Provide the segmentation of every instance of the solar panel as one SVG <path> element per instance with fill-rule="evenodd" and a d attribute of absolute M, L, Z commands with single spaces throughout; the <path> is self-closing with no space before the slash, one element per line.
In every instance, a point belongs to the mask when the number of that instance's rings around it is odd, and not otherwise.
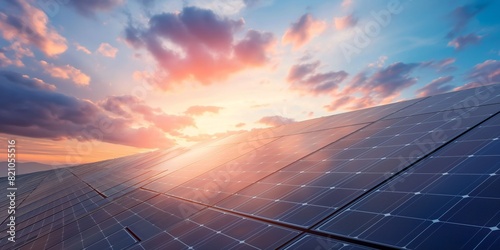
<path fill-rule="evenodd" d="M 496 115 L 473 130 L 434 153 L 401 175 L 382 186 L 366 197 L 345 209 L 317 228 L 320 230 L 365 240 L 381 242 L 398 247 L 413 249 L 419 248 L 424 249 L 439 248 L 496 249 L 500 247 L 498 228 L 500 221 L 500 179 L 498 174 L 500 167 L 500 115 Z M 389 234 L 382 232 L 394 232 Z"/>
<path fill-rule="evenodd" d="M 458 126 L 450 125 L 455 121 L 434 122 L 443 115 L 439 113 L 419 115 L 418 123 L 414 123 L 415 119 L 411 116 L 410 123 L 405 119 L 393 119 L 381 121 L 383 128 L 377 123 L 366 127 L 300 160 L 261 180 L 219 203 L 216 206 L 258 217 L 285 222 L 304 227 L 308 227 L 313 225 L 335 210 L 345 205 L 423 156 L 443 144 L 444 140 L 437 140 L 424 145 L 425 137 L 431 137 L 432 131 L 439 130 L 441 134 L 451 138 L 458 135 L 468 129 L 469 122 L 477 123 L 491 116 L 489 108 L 482 108 L 466 113 L 470 116 Z"/>
<path fill-rule="evenodd" d="M 428 249 L 441 248 L 500 249 L 500 171 L 500 84 L 477 88 L 407 101 L 284 125 L 274 128 L 258 129 L 208 141 L 191 147 L 150 152 L 89 164 L 19 176 L 17 180 L 22 186 L 18 193 L 15 244 L 7 240 L 5 217 L 0 236 L 0 249 L 312 249 L 363 249 L 386 248 Z M 5 210 L 8 199 L 3 195 L 1 206 Z M 6 184 L 7 178 L 0 178 L 0 184 Z"/>

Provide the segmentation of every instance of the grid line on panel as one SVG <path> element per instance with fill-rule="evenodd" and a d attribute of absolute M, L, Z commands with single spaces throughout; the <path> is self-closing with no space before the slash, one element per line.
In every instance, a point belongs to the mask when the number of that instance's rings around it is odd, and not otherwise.
<path fill-rule="evenodd" d="M 79 177 L 71 171 L 68 171 L 79 180 L 85 184 L 94 191 L 105 199 L 107 198 L 107 196 L 96 189 L 88 183 Z"/>
<path fill-rule="evenodd" d="M 467 129 L 458 135 L 439 146 L 433 150 L 429 152 L 409 165 L 403 168 L 375 186 L 355 198 L 343 206 L 334 211 L 330 214 L 310 227 L 308 229 L 312 229 L 317 227 L 329 219 L 358 201 L 362 199 L 376 190 L 380 187 L 398 177 L 409 169 L 428 157 L 430 155 L 438 151 L 469 132 L 470 131 L 491 119 L 496 115 L 500 113 L 500 111 L 493 114 L 482 121 Z"/>
<path fill-rule="evenodd" d="M 31 190 L 29 194 L 25 197 L 24 198 L 17 206 L 17 207 L 21 207 L 21 206 L 25 200 L 26 201 L 35 190 L 42 184 L 49 174 L 47 172 L 44 177 L 40 179 L 42 179 L 36 186 L 36 187 Z M 9 217 L 9 215 L 8 214 L 2 222 L 1 225 L 5 225 L 4 224 Z M 36 177 L 35 175 L 34 177 Z"/>
<path fill-rule="evenodd" d="M 287 167 L 292 164 L 334 143 L 376 122 L 384 119 L 394 113 L 403 110 L 424 100 L 429 97 L 425 97 L 420 99 L 416 100 L 412 103 L 383 115 L 382 116 L 368 122 L 362 123 L 357 123 L 354 125 L 343 125 L 336 127 L 332 127 L 321 129 L 307 131 L 300 133 L 292 134 L 295 135 L 302 135 L 315 132 L 331 130 L 335 128 L 346 128 L 354 126 L 359 126 L 359 127 L 348 133 L 326 144 L 326 145 L 306 154 L 302 157 L 291 162 L 278 169 L 271 172 L 267 175 L 259 178 L 253 181 L 253 183 L 257 182 L 282 169 Z M 196 179 L 196 177 L 188 181 L 186 181 L 176 187 L 182 187 L 182 184 L 185 184 Z M 229 197 L 225 197 L 215 203 L 218 203 Z M 315 123 L 306 127 L 312 127 Z M 203 174 L 197 176 L 202 178 Z M 278 138 L 283 138 L 287 136 L 283 136 Z M 215 170 L 217 167 L 211 169 Z M 210 171 L 204 172 L 209 173 Z M 169 189 L 172 190 L 176 189 Z M 378 107 L 373 107 L 376 108 Z M 222 166 L 224 165 L 219 165 Z"/>
<path fill-rule="evenodd" d="M 242 191 L 237 193 L 215 205 L 223 208 L 236 210 L 251 215 L 279 220 L 305 227 L 312 225 L 320 219 L 331 213 L 330 209 L 335 209 L 351 199 L 356 192 L 366 192 L 368 188 L 381 181 L 381 173 L 370 174 L 366 175 L 356 171 L 364 171 L 357 166 L 349 165 L 359 169 L 354 172 L 348 170 L 347 174 L 352 174 L 353 178 L 329 185 L 325 181 L 335 181 L 331 177 L 338 179 L 339 173 L 330 174 L 330 171 L 323 172 L 331 168 L 327 165 L 321 164 L 320 169 L 316 168 L 316 173 L 302 174 L 309 171 L 297 171 L 304 167 L 304 163 L 311 164 L 306 161 L 293 166 L 286 167 L 273 174 L 269 180 L 253 182 L 255 184 L 260 183 L 260 185 L 252 185 Z M 481 109 L 478 116 L 476 112 L 472 120 L 474 125 L 491 115 L 490 109 Z M 432 115 L 421 115 L 428 121 L 420 127 L 430 124 L 436 125 L 435 118 L 440 117 L 439 112 Z M 414 131 L 408 126 L 404 125 L 412 122 L 416 119 L 403 120 L 391 119 L 401 125 L 405 130 Z M 334 149 L 347 147 L 345 142 L 340 141 L 334 144 Z M 371 131 L 380 131 L 380 122 L 368 130 L 371 137 Z M 356 134 L 355 139 L 361 139 L 360 135 L 366 137 L 367 133 L 363 131 Z M 364 183 L 365 187 L 357 187 L 355 181 Z M 333 206 L 329 199 L 335 199 L 338 206 Z M 320 160 L 317 155 L 311 158 L 314 162 Z M 418 137 L 412 138 L 412 141 L 419 139 L 422 135 L 417 132 Z M 325 172 L 327 178 L 316 178 Z M 464 130 L 460 128 L 453 136 Z M 289 176 L 300 176 L 295 180 Z M 382 125 L 387 126 L 387 122 L 382 121 Z M 293 168 L 291 172 L 286 171 L 287 168 Z M 379 158 L 372 158 L 376 160 L 386 161 Z M 342 201 L 335 197 L 344 197 Z M 372 184 L 365 181 L 371 179 Z M 469 120 L 465 125 L 471 125 Z M 320 157 L 325 157 L 325 154 L 320 154 Z M 390 138 L 385 134 L 383 138 Z M 482 114 L 485 110 L 488 114 Z M 329 168 L 323 170 L 324 166 Z M 307 221 L 301 218 L 308 218 Z M 327 149 L 326 153 L 331 153 Z"/>
<path fill-rule="evenodd" d="M 272 138 L 257 140 L 247 141 L 252 142 L 264 141 L 265 142 L 256 147 L 252 147 L 252 149 L 243 153 L 238 154 L 234 157 L 230 157 L 208 168 L 204 169 L 195 175 L 191 176 L 185 180 L 184 180 L 169 187 L 161 192 L 153 188 L 145 187 L 151 184 L 164 178 L 173 177 L 180 172 L 184 171 L 188 168 L 195 167 L 203 160 L 193 162 L 174 170 L 173 171 L 153 180 L 142 185 L 139 187 L 146 190 L 163 193 L 180 186 L 185 183 L 211 170 L 233 161 L 237 160 L 247 154 L 253 152 L 266 145 L 275 141 L 281 137 Z M 227 153 L 228 147 L 223 150 Z M 237 143 L 235 144 L 241 145 L 241 143 Z M 161 173 L 169 171 L 167 170 Z"/>
<path fill-rule="evenodd" d="M 308 233 L 337 240 L 343 241 L 355 244 L 372 248 L 385 249 L 398 249 L 388 245 L 382 244 L 376 243 L 378 242 L 362 241 L 357 239 L 341 236 L 320 231 L 316 231 L 311 229 L 277 221 L 264 218 L 251 216 L 247 214 L 241 213 L 235 211 L 229 210 L 211 205 L 208 205 L 200 202 L 194 201 L 171 195 L 167 194 L 162 194 L 169 197 L 191 203 L 203 206 L 206 208 L 198 212 L 200 212 L 208 208 L 225 213 L 266 223 L 302 232 L 288 241 L 284 244 L 278 248 L 278 249 L 287 244 L 298 238 L 304 233 Z M 144 189 L 144 190 L 152 192 L 150 190 Z"/>
<path fill-rule="evenodd" d="M 77 210 L 75 210 L 75 206 L 79 204 L 77 204 L 70 207 L 69 208 L 74 211 L 68 214 L 73 216 L 69 221 L 66 221 L 63 223 L 55 225 L 52 223 L 48 225 L 42 227 L 37 231 L 39 235 L 34 235 L 37 237 L 33 237 L 29 238 L 22 243 L 23 244 L 15 247 L 22 247 L 32 243 L 36 240 L 41 237 L 49 237 L 51 233 L 55 231 L 60 229 L 63 230 L 66 225 L 72 223 L 76 222 L 80 219 L 97 211 L 99 210 L 94 209 L 87 211 L 86 207 L 82 208 L 87 212 L 81 214 L 77 217 L 74 216 L 75 215 L 77 211 L 81 211 L 81 209 Z M 40 229 L 45 228 L 43 227 L 50 226 L 49 230 L 45 230 L 41 231 Z M 101 207 L 102 209 L 112 203 L 108 203 Z M 66 216 L 60 219 L 65 220 Z M 79 226 L 79 224 L 76 225 Z"/>
<path fill-rule="evenodd" d="M 75 237 L 92 228 L 93 227 L 88 227 L 82 231 L 79 221 L 86 216 L 90 216 L 90 217 L 95 223 L 95 221 L 91 216 L 99 211 L 103 211 L 102 209 L 107 208 L 113 204 L 115 204 L 115 201 L 111 201 L 111 202 L 103 206 L 99 209 L 90 211 L 87 213 L 83 214 L 77 218 L 74 218 L 70 221 L 62 225 L 58 225 L 58 227 L 52 228 L 52 225 L 50 229 L 51 230 L 47 230 L 37 236 L 24 241 L 21 245 L 14 247 L 21 248 L 26 246 L 32 244 L 40 238 L 49 237 L 51 233 L 57 230 L 64 230 L 68 224 L 75 223 L 78 229 L 78 233 L 72 237 Z M 51 248 L 60 244 L 66 240 L 66 238 L 52 244 L 54 245 L 45 246 Z M 140 205 L 138 203 L 122 211 L 115 215 L 115 216 L 129 210 L 134 207 Z M 152 196 L 145 200 L 145 202 L 161 194 L 156 193 L 156 194 Z M 124 196 L 132 194 L 135 190 L 123 195 Z M 113 216 L 109 218 L 114 218 Z M 74 207 L 71 208 L 74 209 Z M 99 226 L 99 224 L 96 225 Z M 133 199 L 135 198 L 130 198 Z"/>

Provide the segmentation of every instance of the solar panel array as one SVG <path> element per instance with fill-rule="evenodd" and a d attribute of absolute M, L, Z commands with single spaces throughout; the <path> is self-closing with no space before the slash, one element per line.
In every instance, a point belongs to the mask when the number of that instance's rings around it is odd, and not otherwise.
<path fill-rule="evenodd" d="M 2 225 L 0 249 L 298 249 L 363 249 L 386 248 L 425 249 L 435 248 L 500 249 L 500 85 L 490 85 L 477 88 L 391 104 L 265 129 L 254 130 L 207 142 L 188 148 L 178 148 L 135 155 L 117 159 L 19 176 L 17 180 L 16 243 L 7 240 L 6 216 Z M 2 209 L 8 209 L 6 195 L 0 197 Z M 7 178 L 1 178 L 0 183 L 7 188 Z"/>

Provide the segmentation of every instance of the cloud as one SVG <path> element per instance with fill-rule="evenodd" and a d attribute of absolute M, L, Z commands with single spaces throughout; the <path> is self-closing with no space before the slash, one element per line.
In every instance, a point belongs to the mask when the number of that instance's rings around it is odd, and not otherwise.
<path fill-rule="evenodd" d="M 466 78 L 474 83 L 477 83 L 483 85 L 491 84 L 500 82 L 500 61 L 494 60 L 487 60 L 482 63 L 476 64 Z"/>
<path fill-rule="evenodd" d="M 454 49 L 456 50 L 460 50 L 464 48 L 466 46 L 470 44 L 477 44 L 482 40 L 482 36 L 477 35 L 473 33 L 463 36 L 459 36 L 455 38 L 448 43 L 448 46 L 456 48 Z"/>
<path fill-rule="evenodd" d="M 451 12 L 449 16 L 454 23 L 451 31 L 447 34 L 447 38 L 453 38 L 459 35 L 464 29 L 469 22 L 480 12 L 487 7 L 488 3 L 471 3 L 471 4 L 460 6 L 456 8 Z"/>
<path fill-rule="evenodd" d="M 328 93 L 336 89 L 343 80 L 347 78 L 348 74 L 344 71 L 331 71 L 324 73 L 318 73 L 317 71 L 320 65 L 320 61 L 316 61 L 316 62 L 300 64 L 293 65 L 290 69 L 287 77 L 287 81 L 291 84 L 291 88 L 301 91 L 305 93 L 314 95 Z"/>
<path fill-rule="evenodd" d="M 79 13 L 85 16 L 90 17 L 94 16 L 97 12 L 108 11 L 113 9 L 123 4 L 125 0 L 84 0 L 86 1 L 78 0 L 67 0 L 68 4 L 75 9 Z"/>
<path fill-rule="evenodd" d="M 352 5 L 353 4 L 353 0 L 343 0 L 341 4 L 342 7 L 345 8 L 346 8 Z"/>
<path fill-rule="evenodd" d="M 286 31 L 282 39 L 283 44 L 292 44 L 293 48 L 296 49 L 300 48 L 311 40 L 316 36 L 320 34 L 324 31 L 326 27 L 326 21 L 315 20 L 313 16 L 309 14 L 304 14 L 299 20 L 291 24 L 291 25 Z"/>
<path fill-rule="evenodd" d="M 236 20 L 220 17 L 210 10 L 206 10 L 193 7 L 186 7 L 179 13 L 162 13 L 151 17 L 147 28 L 141 28 L 130 26 L 125 29 L 125 39 L 130 46 L 137 49 L 146 49 L 154 58 L 158 65 L 158 69 L 150 79 L 150 83 L 165 90 L 171 89 L 175 84 L 180 84 L 187 80 L 193 80 L 206 85 L 223 80 L 235 73 L 247 69 L 265 65 L 268 61 L 268 56 L 274 45 L 274 36 L 270 33 L 251 30 L 247 32 L 242 40 L 235 42 L 234 33 L 242 28 L 244 23 L 242 19 Z"/>
<path fill-rule="evenodd" d="M 0 11 L 0 28 L 2 36 L 6 40 L 14 43 L 16 42 L 25 47 L 33 46 L 37 48 L 47 56 L 55 56 L 67 51 L 66 39 L 62 36 L 52 27 L 48 23 L 48 18 L 43 11 L 33 6 L 26 0 L 13 0 L 11 1 L 7 1 L 7 7 L 2 11 Z"/>
<path fill-rule="evenodd" d="M 64 79 L 68 79 L 75 83 L 77 85 L 81 86 L 85 86 L 89 85 L 91 78 L 87 75 L 83 73 L 78 69 L 77 69 L 70 65 L 57 66 L 51 63 L 42 60 L 40 63 L 45 72 L 52 76 L 52 77 Z"/>
<path fill-rule="evenodd" d="M 334 18 L 334 24 L 337 30 L 343 30 L 352 27 L 356 26 L 356 25 L 358 22 L 358 18 L 352 14 L 347 16 L 342 17 L 338 17 Z"/>
<path fill-rule="evenodd" d="M 248 6 L 248 4 L 256 4 L 258 1 L 238 0 L 186 0 L 185 3 L 186 6 L 194 6 L 196 7 L 210 10 L 220 15 L 228 16 L 238 14 L 242 10 Z"/>
<path fill-rule="evenodd" d="M 240 128 L 245 126 L 247 124 L 245 123 L 238 123 L 234 126 L 237 128 Z"/>
<path fill-rule="evenodd" d="M 188 116 L 182 116 L 167 114 L 158 108 L 153 108 L 149 106 L 142 100 L 134 96 L 126 95 L 122 96 L 110 96 L 97 104 L 105 110 L 124 118 L 137 120 L 140 119 L 150 123 L 163 131 L 172 135 L 179 135 L 179 131 L 188 127 L 196 127 L 194 119 Z"/>
<path fill-rule="evenodd" d="M 422 97 L 440 94 L 445 93 L 453 89 L 453 85 L 445 85 L 448 83 L 452 81 L 453 80 L 453 76 L 447 76 L 445 77 L 440 77 L 435 79 L 423 87 L 417 90 L 417 95 L 418 97 Z"/>
<path fill-rule="evenodd" d="M 200 116 L 206 113 L 212 113 L 216 114 L 220 112 L 219 111 L 223 109 L 222 107 L 214 106 L 192 106 L 188 108 L 184 113 L 191 116 Z"/>
<path fill-rule="evenodd" d="M 276 116 L 270 116 L 262 117 L 257 123 L 263 124 L 268 126 L 275 127 L 287 124 L 294 123 L 295 121 L 295 120 L 291 118 L 287 118 L 282 116 L 274 115 Z"/>
<path fill-rule="evenodd" d="M 100 107 L 94 103 L 56 92 L 54 87 L 39 80 L 27 77 L 15 72 L 5 71 L 0 71 L 0 105 L 2 109 L 0 113 L 0 132 L 15 135 L 56 140 L 71 139 L 82 141 L 88 141 L 97 140 L 112 143 L 145 148 L 165 148 L 175 145 L 175 141 L 167 138 L 163 132 L 154 126 L 140 127 L 135 125 L 133 120 L 112 116 Z"/>
<path fill-rule="evenodd" d="M 398 62 L 370 73 L 367 69 L 355 75 L 351 79 L 342 90 L 335 92 L 333 96 L 334 100 L 331 104 L 324 106 L 329 111 L 334 111 L 343 108 L 349 110 L 363 108 L 386 103 L 393 101 L 403 91 L 416 83 L 418 80 L 410 75 L 415 69 L 422 66 L 422 63 L 406 63 Z"/>
<path fill-rule="evenodd" d="M 12 59 L 7 56 L 7 50 L 2 48 L 0 48 L 0 67 L 5 67 L 11 65 L 13 65 L 19 67 L 23 67 L 24 65 L 24 64 L 20 59 L 16 58 Z"/>
<path fill-rule="evenodd" d="M 386 56 L 380 56 L 377 60 L 376 62 L 368 64 L 368 67 L 373 68 L 382 68 L 385 64 L 386 60 L 387 62 L 388 57 Z"/>
<path fill-rule="evenodd" d="M 448 72 L 456 70 L 456 67 L 452 65 L 456 62 L 456 59 L 454 58 L 444 58 L 446 59 L 438 60 L 439 61 L 434 60 L 428 61 L 421 63 L 421 67 L 429 67 L 433 68 L 438 72 L 442 73 L 443 72 Z"/>
<path fill-rule="evenodd" d="M 81 45 L 78 43 L 74 43 L 75 47 L 76 47 L 77 51 L 81 51 L 86 54 L 92 54 L 92 52 L 85 47 Z"/>
<path fill-rule="evenodd" d="M 29 49 L 27 48 L 19 42 L 18 43 L 17 41 L 12 43 L 8 46 L 3 48 L 0 48 L 0 66 L 4 67 L 6 66 L 13 65 L 17 67 L 23 67 L 25 66 L 22 60 L 25 57 L 34 57 L 34 56 L 33 52 Z"/>
<path fill-rule="evenodd" d="M 98 52 L 102 55 L 106 57 L 115 58 L 116 55 L 118 51 L 118 49 L 112 46 L 108 43 L 101 43 L 97 51 Z"/>

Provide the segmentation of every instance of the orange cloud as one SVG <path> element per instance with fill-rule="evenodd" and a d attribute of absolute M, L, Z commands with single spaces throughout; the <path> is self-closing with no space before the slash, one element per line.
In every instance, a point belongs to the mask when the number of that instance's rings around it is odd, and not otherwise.
<path fill-rule="evenodd" d="M 275 40 L 272 33 L 249 30 L 241 40 L 235 41 L 234 37 L 236 32 L 241 29 L 244 24 L 243 19 L 235 20 L 219 16 L 210 10 L 201 9 L 194 7 L 185 7 L 180 13 L 163 13 L 152 16 L 149 21 L 149 27 L 142 29 L 130 26 L 125 29 L 125 41 L 135 49 L 145 49 L 151 54 L 159 65 L 155 73 L 141 73 L 141 78 L 164 90 L 172 89 L 175 84 L 180 84 L 186 81 L 194 81 L 206 85 L 226 79 L 231 75 L 249 68 L 261 67 L 269 61 L 269 55 L 273 50 Z"/>
<path fill-rule="evenodd" d="M 283 44 L 292 44 L 293 48 L 296 49 L 300 48 L 311 40 L 316 36 L 320 34 L 324 31 L 326 27 L 326 21 L 315 20 L 313 16 L 309 14 L 305 14 L 296 22 L 292 23 L 288 30 L 285 33 L 282 39 Z"/>
<path fill-rule="evenodd" d="M 25 0 L 21 0 L 14 3 L 7 2 L 7 7 L 4 12 L 0 12 L 0 28 L 3 38 L 9 41 L 18 42 L 25 46 L 35 46 L 47 56 L 55 56 L 67 51 L 66 39 L 62 36 L 53 28 L 48 23 L 48 17 L 43 11 L 31 5 Z"/>
<path fill-rule="evenodd" d="M 89 85 L 91 78 L 87 75 L 83 73 L 78 69 L 77 69 L 70 65 L 58 66 L 55 65 L 42 60 L 40 64 L 45 71 L 47 73 L 51 75 L 52 77 L 64 79 L 68 79 L 72 81 L 76 84 L 81 86 L 85 86 Z"/>
<path fill-rule="evenodd" d="M 334 23 L 337 30 L 343 30 L 348 28 L 353 27 L 357 24 L 358 20 L 353 14 L 346 16 L 342 17 L 334 18 Z"/>
<path fill-rule="evenodd" d="M 190 106 L 185 112 L 185 114 L 193 116 L 198 116 L 202 115 L 206 113 L 215 113 L 215 114 L 219 113 L 220 110 L 224 108 L 216 106 Z"/>
<path fill-rule="evenodd" d="M 116 55 L 118 51 L 118 49 L 112 46 L 108 43 L 101 43 L 97 51 L 102 55 L 106 57 L 115 58 Z"/>
<path fill-rule="evenodd" d="M 74 44 L 77 50 L 77 51 L 81 51 L 85 53 L 86 54 L 91 54 L 92 52 L 85 47 L 77 43 Z"/>
<path fill-rule="evenodd" d="M 294 123 L 295 121 L 294 119 L 276 115 L 274 116 L 267 116 L 263 117 L 259 120 L 256 122 L 258 123 L 273 127 L 275 127 L 287 124 Z"/>

